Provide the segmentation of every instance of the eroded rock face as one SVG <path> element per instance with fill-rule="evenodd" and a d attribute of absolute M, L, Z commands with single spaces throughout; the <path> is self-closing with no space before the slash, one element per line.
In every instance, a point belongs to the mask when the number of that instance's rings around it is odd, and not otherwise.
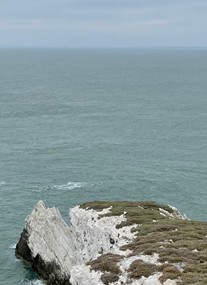
<path fill-rule="evenodd" d="M 46 208 L 43 202 L 39 201 L 30 215 L 27 217 L 25 227 L 17 244 L 16 249 L 16 254 L 31 263 L 33 269 L 37 271 L 42 278 L 52 284 L 71 284 L 69 281 L 72 267 L 84 264 L 102 254 L 110 252 L 116 253 L 120 253 L 120 246 L 129 243 L 135 235 L 131 231 L 132 226 L 116 229 L 116 226 L 127 219 L 122 215 L 118 216 L 100 218 L 100 216 L 108 213 L 110 209 L 105 209 L 98 213 L 95 209 L 87 210 L 77 207 L 70 210 L 71 224 L 69 227 L 62 219 L 58 209 L 54 208 Z"/>
<path fill-rule="evenodd" d="M 23 233 L 22 231 L 20 239 L 17 245 L 16 246 L 16 253 L 21 255 L 24 260 L 30 262 L 32 261 L 32 258 L 30 249 L 28 245 L 28 239 L 29 235 L 26 229 L 23 229 Z"/>
<path fill-rule="evenodd" d="M 174 208 L 169 206 L 161 205 L 151 202 L 92 202 L 75 207 L 70 210 L 71 225 L 66 225 L 57 208 L 46 208 L 43 202 L 39 201 L 30 215 L 26 218 L 26 224 L 16 248 L 16 254 L 31 264 L 32 268 L 49 284 L 78 285 L 123 285 L 127 284 L 138 285 L 158 285 L 195 284 L 199 285 L 207 284 L 207 280 L 205 268 L 207 268 L 207 223 L 189 221 Z"/>
<path fill-rule="evenodd" d="M 58 210 L 54 208 L 50 209 L 46 209 L 43 202 L 39 201 L 29 217 L 27 217 L 25 227 L 17 244 L 16 249 L 16 254 L 32 264 L 33 269 L 39 273 L 39 275 L 52 284 L 69 284 L 69 273 L 72 267 L 74 260 L 74 248 L 71 247 L 74 237 L 70 229 L 62 219 Z M 71 253 L 69 257 L 68 253 L 71 248 Z"/>

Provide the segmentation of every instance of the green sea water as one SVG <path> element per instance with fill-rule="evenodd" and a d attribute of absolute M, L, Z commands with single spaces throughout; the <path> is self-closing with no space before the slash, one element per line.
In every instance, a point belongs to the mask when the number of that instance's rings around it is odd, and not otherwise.
<path fill-rule="evenodd" d="M 39 284 L 34 273 L 14 257 L 14 246 L 18 239 L 24 225 L 24 220 L 39 199 L 43 199 L 47 206 L 58 206 L 65 220 L 68 220 L 68 208 L 80 203 L 91 200 L 152 200 L 173 205 L 190 218 L 200 220 L 206 220 L 207 160 L 207 50 L 195 49 L 117 50 L 49 50 L 0 50 L 0 207 L 1 211 L 0 228 L 0 284 L 5 285 L 24 284 Z"/>

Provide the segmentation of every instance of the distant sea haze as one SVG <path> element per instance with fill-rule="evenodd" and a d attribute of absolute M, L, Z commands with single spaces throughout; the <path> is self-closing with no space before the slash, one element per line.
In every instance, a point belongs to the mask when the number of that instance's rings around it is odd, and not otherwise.
<path fill-rule="evenodd" d="M 206 220 L 207 151 L 206 147 L 207 137 L 207 83 L 206 79 L 207 69 L 207 51 L 203 49 L 181 49 L 113 50 L 0 50 L 0 128 L 1 132 L 0 186 L 1 215 L 0 226 L 0 258 L 1 264 L 0 273 L 2 285 L 18 285 L 38 284 L 38 277 L 14 257 L 14 248 L 23 227 L 25 218 L 39 199 L 43 200 L 47 206 L 57 206 L 67 222 L 69 207 L 91 200 L 151 200 L 175 206 L 190 218 L 200 220 Z"/>

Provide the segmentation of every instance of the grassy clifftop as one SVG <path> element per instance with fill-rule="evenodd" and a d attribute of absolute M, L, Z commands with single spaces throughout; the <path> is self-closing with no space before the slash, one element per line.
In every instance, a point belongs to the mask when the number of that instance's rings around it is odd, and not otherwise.
<path fill-rule="evenodd" d="M 104 216 L 114 216 L 125 214 L 126 220 L 117 226 L 120 227 L 131 225 L 137 225 L 132 229 L 135 233 L 135 239 L 130 243 L 122 247 L 123 252 L 129 248 L 131 251 L 130 256 L 142 255 L 152 255 L 156 253 L 159 255 L 158 264 L 152 264 L 136 260 L 130 265 L 128 274 L 131 278 L 138 279 L 143 276 L 147 277 L 157 272 L 161 272 L 160 281 L 163 284 L 167 279 L 176 280 L 177 284 L 190 285 L 207 285 L 207 223 L 187 220 L 183 217 L 173 208 L 169 206 L 157 204 L 153 202 L 106 202 L 96 201 L 82 204 L 81 207 L 85 209 L 92 209 L 100 211 L 111 206 L 111 211 Z M 118 266 L 121 256 L 110 254 L 106 254 L 90 262 L 91 268 L 95 270 L 100 270 L 103 272 L 102 281 L 106 284 L 113 282 L 119 277 L 119 270 Z"/>

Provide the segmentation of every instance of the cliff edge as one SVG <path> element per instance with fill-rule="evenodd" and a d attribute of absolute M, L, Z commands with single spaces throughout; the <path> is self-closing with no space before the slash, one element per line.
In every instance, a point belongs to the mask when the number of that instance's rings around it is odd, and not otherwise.
<path fill-rule="evenodd" d="M 47 284 L 78 285 L 102 285 L 106 284 L 119 285 L 129 284 L 134 285 L 171 285 L 182 284 L 188 285 L 192 284 L 201 285 L 207 284 L 207 223 L 191 221 L 181 215 L 177 209 L 170 206 L 157 204 L 153 202 L 89 202 L 73 208 L 69 212 L 71 224 L 67 225 L 56 208 L 46 208 L 43 202 L 39 201 L 31 213 L 26 219 L 25 226 L 16 247 L 16 255 L 30 263 L 32 267 Z"/>

